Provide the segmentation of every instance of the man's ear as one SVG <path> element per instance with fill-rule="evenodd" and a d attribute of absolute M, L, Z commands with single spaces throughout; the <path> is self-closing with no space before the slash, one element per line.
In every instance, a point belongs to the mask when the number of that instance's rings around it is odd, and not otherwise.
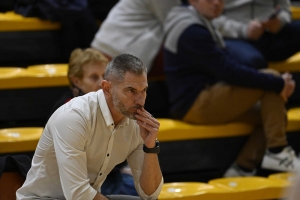
<path fill-rule="evenodd" d="M 103 80 L 101 84 L 103 92 L 108 95 L 110 94 L 111 90 L 111 82 L 107 81 L 108 80 Z"/>
<path fill-rule="evenodd" d="M 70 76 L 70 80 L 74 86 L 79 87 L 79 81 L 80 81 L 78 77 L 74 76 Z"/>

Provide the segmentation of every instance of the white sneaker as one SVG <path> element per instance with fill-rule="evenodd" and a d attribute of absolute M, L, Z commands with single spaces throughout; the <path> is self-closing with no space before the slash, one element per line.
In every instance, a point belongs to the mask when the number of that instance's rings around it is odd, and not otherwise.
<path fill-rule="evenodd" d="M 223 176 L 226 177 L 234 177 L 249 176 L 254 176 L 256 174 L 256 170 L 254 170 L 251 172 L 246 172 L 241 169 L 237 164 L 232 164 L 227 170 Z"/>
<path fill-rule="evenodd" d="M 263 158 L 262 164 L 262 168 L 279 171 L 295 171 L 300 170 L 300 159 L 296 157 L 294 150 L 290 147 L 287 147 L 283 149 L 281 153 L 275 154 L 272 153 L 267 150 Z"/>

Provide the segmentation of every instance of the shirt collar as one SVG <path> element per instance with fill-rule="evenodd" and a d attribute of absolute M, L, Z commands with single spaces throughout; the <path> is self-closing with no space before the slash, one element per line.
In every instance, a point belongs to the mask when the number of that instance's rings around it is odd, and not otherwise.
<path fill-rule="evenodd" d="M 101 109 L 103 116 L 107 126 L 111 126 L 112 124 L 114 127 L 114 122 L 110 111 L 107 104 L 105 97 L 105 96 L 102 89 L 101 89 L 96 93 L 98 93 L 99 105 Z M 126 117 L 120 122 L 119 126 L 127 126 L 129 123 L 129 119 L 130 118 Z"/>

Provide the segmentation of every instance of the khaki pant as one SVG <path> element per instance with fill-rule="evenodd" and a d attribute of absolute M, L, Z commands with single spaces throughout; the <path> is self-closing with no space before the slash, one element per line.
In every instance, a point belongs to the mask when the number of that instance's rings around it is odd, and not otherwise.
<path fill-rule="evenodd" d="M 286 125 L 286 111 L 283 99 L 277 93 L 255 89 L 228 85 L 223 83 L 218 83 L 207 88 L 201 92 L 188 112 L 182 120 L 189 123 L 206 125 L 211 124 L 219 124 L 233 122 L 243 122 L 251 124 L 255 126 L 255 130 L 251 134 L 249 138 L 236 159 L 236 163 L 244 167 L 251 169 L 255 169 L 261 160 L 267 148 L 277 147 L 287 145 L 286 135 L 285 131 Z"/>

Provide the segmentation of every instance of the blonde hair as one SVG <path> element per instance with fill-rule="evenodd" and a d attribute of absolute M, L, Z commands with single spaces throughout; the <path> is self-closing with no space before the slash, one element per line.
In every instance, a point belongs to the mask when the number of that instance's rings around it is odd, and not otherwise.
<path fill-rule="evenodd" d="M 70 78 L 72 76 L 78 77 L 80 80 L 83 76 L 83 72 L 82 67 L 87 64 L 100 62 L 104 64 L 106 66 L 109 61 L 102 53 L 97 50 L 91 48 L 83 49 L 78 48 L 74 50 L 73 50 L 71 54 L 69 59 L 68 76 L 70 87 L 73 88 L 73 86 L 72 82 Z"/>

